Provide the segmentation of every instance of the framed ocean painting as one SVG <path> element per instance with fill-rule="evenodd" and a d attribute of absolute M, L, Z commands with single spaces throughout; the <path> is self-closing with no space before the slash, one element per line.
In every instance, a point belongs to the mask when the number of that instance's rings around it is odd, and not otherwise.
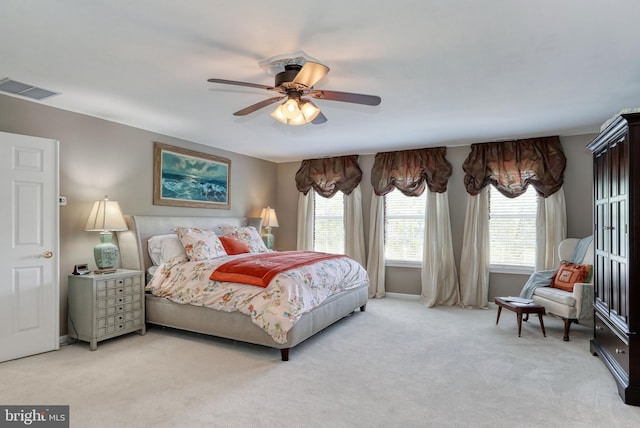
<path fill-rule="evenodd" d="M 154 147 L 154 204 L 187 207 L 230 209 L 230 172 L 231 164 L 230 160 L 212 155 L 197 152 L 155 142 Z"/>

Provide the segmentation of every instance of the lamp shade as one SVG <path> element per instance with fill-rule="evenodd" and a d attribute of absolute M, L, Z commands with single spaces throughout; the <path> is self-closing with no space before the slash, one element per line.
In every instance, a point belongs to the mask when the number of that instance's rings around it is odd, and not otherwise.
<path fill-rule="evenodd" d="M 86 223 L 85 228 L 86 231 L 97 231 L 101 232 L 112 231 L 123 231 L 128 229 L 118 202 L 109 200 L 106 196 L 104 200 L 95 201 Z"/>
<path fill-rule="evenodd" d="M 260 216 L 263 220 L 263 227 L 279 227 L 279 226 L 276 214 L 274 209 L 267 207 L 268 208 L 263 208 L 263 209 Z"/>
<path fill-rule="evenodd" d="M 275 242 L 275 237 L 271 232 L 271 228 L 279 226 L 276 214 L 274 209 L 268 207 L 263 209 L 260 216 L 263 220 L 263 226 L 265 229 L 265 233 L 262 237 L 266 247 L 269 249 L 272 249 Z"/>
<path fill-rule="evenodd" d="M 123 231 L 128 229 L 121 210 L 117 201 L 110 201 L 106 195 L 104 200 L 95 201 L 86 223 L 85 228 L 86 231 L 96 231 L 100 232 L 100 243 L 94 247 L 94 257 L 99 272 L 113 271 L 118 259 L 119 251 L 116 245 L 112 243 L 112 231 Z"/>

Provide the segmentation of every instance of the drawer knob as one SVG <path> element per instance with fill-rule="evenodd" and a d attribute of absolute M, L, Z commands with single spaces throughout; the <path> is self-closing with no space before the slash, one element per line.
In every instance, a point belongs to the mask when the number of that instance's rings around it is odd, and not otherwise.
<path fill-rule="evenodd" d="M 624 354 L 625 352 L 625 350 L 623 349 L 616 348 L 615 351 L 616 354 Z"/>
<path fill-rule="evenodd" d="M 595 327 L 595 330 L 598 331 L 603 331 L 604 329 L 603 327 L 598 325 L 598 326 Z"/>

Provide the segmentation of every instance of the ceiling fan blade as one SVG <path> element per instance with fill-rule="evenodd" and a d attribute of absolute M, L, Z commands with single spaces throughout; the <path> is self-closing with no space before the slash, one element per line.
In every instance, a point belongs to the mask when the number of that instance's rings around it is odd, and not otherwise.
<path fill-rule="evenodd" d="M 310 122 L 315 125 L 320 124 L 327 122 L 327 119 L 325 115 L 321 112 L 314 118 L 315 119 Z"/>
<path fill-rule="evenodd" d="M 211 78 L 206 81 L 213 83 L 229 84 L 232 85 L 243 86 L 256 88 L 269 90 L 273 90 L 276 89 L 272 86 L 270 86 L 259 84 L 244 82 L 229 80 L 223 79 Z"/>
<path fill-rule="evenodd" d="M 378 96 L 362 94 L 344 92 L 325 90 L 313 90 L 308 95 L 314 98 L 328 100 L 345 102 L 375 106 L 379 105 L 382 99 Z"/>
<path fill-rule="evenodd" d="M 238 116 L 242 116 L 247 115 L 253 112 L 286 98 L 287 97 L 274 97 L 264 100 L 253 105 L 247 107 L 232 114 Z"/>
<path fill-rule="evenodd" d="M 294 83 L 302 84 L 308 88 L 310 88 L 327 74 L 329 70 L 329 68 L 322 64 L 310 61 L 307 61 L 302 68 L 296 75 L 294 79 Z"/>

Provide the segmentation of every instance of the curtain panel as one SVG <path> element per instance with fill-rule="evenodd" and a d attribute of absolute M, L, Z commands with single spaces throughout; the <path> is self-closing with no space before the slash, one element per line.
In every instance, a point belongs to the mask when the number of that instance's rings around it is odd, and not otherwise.
<path fill-rule="evenodd" d="M 303 160 L 301 166 L 297 172 L 295 178 L 297 189 L 306 195 L 312 187 L 318 194 L 328 199 L 341 190 L 345 195 L 349 195 L 361 181 L 362 177 L 362 172 L 358 163 L 358 155 L 345 156 L 317 159 L 313 159 Z"/>
<path fill-rule="evenodd" d="M 420 196 L 425 188 L 425 183 L 432 192 L 442 193 L 446 191 L 448 180 L 452 173 L 452 167 L 446 158 L 446 147 L 438 147 L 412 150 L 377 153 L 371 173 L 371 181 L 376 195 L 383 196 L 396 188 L 408 196 Z"/>
<path fill-rule="evenodd" d="M 364 228 L 361 189 L 359 185 L 349 194 L 344 196 L 344 212 L 345 246 L 345 254 L 358 262 L 363 266 L 366 266 L 366 252 L 364 242 Z"/>
<path fill-rule="evenodd" d="M 382 298 L 386 296 L 385 283 L 385 273 L 386 271 L 384 259 L 384 197 L 373 194 L 371 200 L 370 228 L 367 264 L 366 266 L 369 279 L 369 298 Z"/>
<path fill-rule="evenodd" d="M 563 183 L 563 175 L 566 164 L 566 159 L 558 136 L 491 143 L 472 144 L 470 153 L 463 165 L 465 176 L 464 181 L 467 192 L 471 195 L 476 195 L 489 184 L 493 184 L 495 188 L 508 197 L 516 197 L 525 192 L 529 184 L 533 186 L 539 195 L 546 198 L 559 190 Z"/>
<path fill-rule="evenodd" d="M 314 196 L 312 192 L 306 194 L 302 193 L 299 193 L 297 216 L 297 250 L 302 251 L 313 251 L 314 243 L 314 208 L 315 210 Z"/>

